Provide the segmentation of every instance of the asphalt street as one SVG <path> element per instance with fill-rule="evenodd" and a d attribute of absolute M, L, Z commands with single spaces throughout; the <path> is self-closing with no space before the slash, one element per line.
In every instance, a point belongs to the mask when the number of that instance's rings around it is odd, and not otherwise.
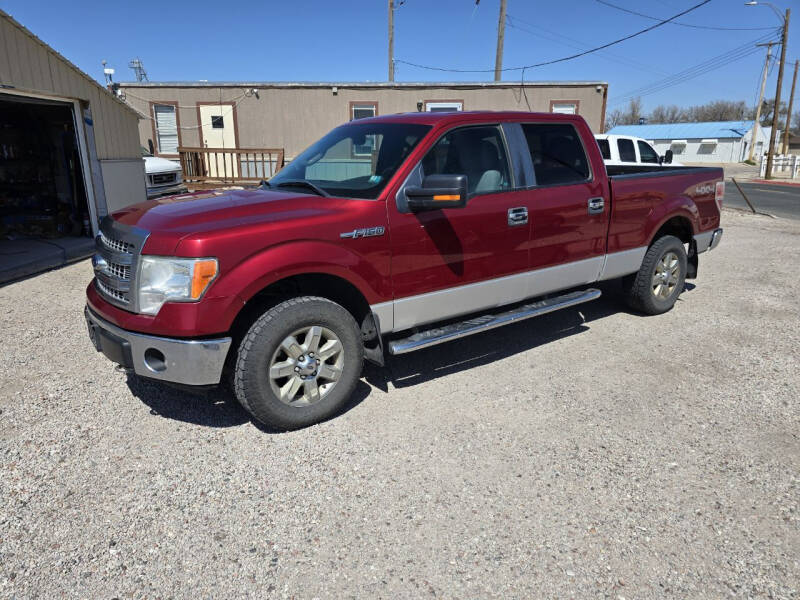
<path fill-rule="evenodd" d="M 746 195 L 757 211 L 768 213 L 781 218 L 800 219 L 800 186 L 776 184 L 748 183 L 738 182 Z M 735 184 L 731 181 L 726 181 L 724 205 L 749 210 L 747 204 Z"/>

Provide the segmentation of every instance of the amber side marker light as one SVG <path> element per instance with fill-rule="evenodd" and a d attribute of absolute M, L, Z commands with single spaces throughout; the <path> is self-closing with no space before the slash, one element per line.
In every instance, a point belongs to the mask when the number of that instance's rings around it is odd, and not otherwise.
<path fill-rule="evenodd" d="M 192 275 L 191 296 L 192 299 L 198 299 L 203 293 L 216 276 L 218 271 L 218 265 L 216 260 L 212 259 L 198 261 L 195 263 Z"/>
<path fill-rule="evenodd" d="M 434 195 L 433 198 L 434 201 L 455 201 L 460 199 L 460 195 Z"/>

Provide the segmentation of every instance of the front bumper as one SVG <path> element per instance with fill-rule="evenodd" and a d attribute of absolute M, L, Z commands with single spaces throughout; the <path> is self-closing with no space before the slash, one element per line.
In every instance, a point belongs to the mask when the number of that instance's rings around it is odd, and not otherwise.
<path fill-rule="evenodd" d="M 181 184 L 174 185 L 165 187 L 147 187 L 147 198 L 150 199 L 156 198 L 167 195 L 188 193 L 187 185 Z"/>
<path fill-rule="evenodd" d="M 717 229 L 699 234 L 694 236 L 695 241 L 698 254 L 706 251 L 715 249 L 721 240 L 723 232 L 723 228 L 717 228 Z"/>
<path fill-rule="evenodd" d="M 190 340 L 151 336 L 122 329 L 111 324 L 99 317 L 87 305 L 85 313 L 90 338 L 96 349 L 114 362 L 134 371 L 137 375 L 163 381 L 188 385 L 214 385 L 220 382 L 223 368 L 232 340 L 228 337 L 214 339 Z"/>

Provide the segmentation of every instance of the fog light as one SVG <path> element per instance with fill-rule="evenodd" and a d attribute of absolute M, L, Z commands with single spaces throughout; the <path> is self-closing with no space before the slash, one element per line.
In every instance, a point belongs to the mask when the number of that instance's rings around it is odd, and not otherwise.
<path fill-rule="evenodd" d="M 154 372 L 159 373 L 165 371 L 167 367 L 164 354 L 160 350 L 153 348 L 148 348 L 144 354 L 144 361 L 147 368 Z"/>

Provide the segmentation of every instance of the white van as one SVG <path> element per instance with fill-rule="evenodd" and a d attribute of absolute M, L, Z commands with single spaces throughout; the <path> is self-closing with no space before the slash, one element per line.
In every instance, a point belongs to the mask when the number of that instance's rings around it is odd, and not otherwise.
<path fill-rule="evenodd" d="M 672 161 L 673 152 L 669 149 L 664 156 L 659 156 L 650 143 L 643 139 L 631 136 L 608 134 L 595 135 L 595 137 L 606 165 L 638 165 L 683 166 L 679 163 Z"/>

